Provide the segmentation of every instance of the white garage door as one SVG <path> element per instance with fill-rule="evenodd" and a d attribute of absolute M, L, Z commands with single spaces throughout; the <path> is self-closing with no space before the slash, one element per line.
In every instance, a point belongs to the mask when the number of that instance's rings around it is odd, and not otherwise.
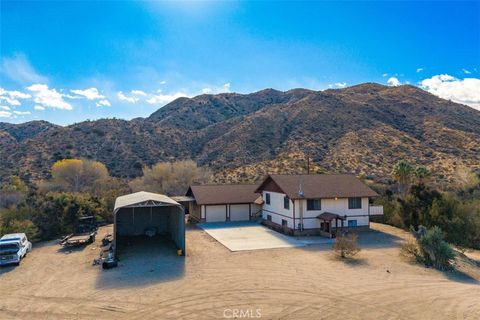
<path fill-rule="evenodd" d="M 247 204 L 239 204 L 235 205 L 231 205 L 230 208 L 230 221 L 248 221 L 249 219 L 249 205 Z"/>
<path fill-rule="evenodd" d="M 224 205 L 210 205 L 205 207 L 206 211 L 206 222 L 221 222 L 226 221 L 226 206 Z"/>

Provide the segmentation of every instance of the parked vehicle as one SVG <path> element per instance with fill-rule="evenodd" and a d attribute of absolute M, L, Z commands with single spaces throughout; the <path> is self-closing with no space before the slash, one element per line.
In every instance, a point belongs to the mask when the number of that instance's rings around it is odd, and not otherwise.
<path fill-rule="evenodd" d="M 75 233 L 65 236 L 60 242 L 61 245 L 66 246 L 75 246 L 87 244 L 95 242 L 95 238 L 97 231 L 97 225 L 94 216 L 86 216 L 88 217 L 83 217 L 79 219 L 79 223 L 76 228 Z"/>
<path fill-rule="evenodd" d="M 23 233 L 16 233 L 14 234 L 7 234 L 0 238 L 0 265 L 14 264 L 19 265 L 21 261 L 27 254 L 32 248 L 32 244 L 28 241 L 27 236 Z"/>

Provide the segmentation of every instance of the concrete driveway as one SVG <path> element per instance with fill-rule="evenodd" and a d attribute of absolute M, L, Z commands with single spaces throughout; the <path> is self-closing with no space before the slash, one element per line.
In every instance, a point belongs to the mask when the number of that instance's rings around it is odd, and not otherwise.
<path fill-rule="evenodd" d="M 197 225 L 201 228 L 231 251 L 240 251 L 278 248 L 301 247 L 313 244 L 328 244 L 333 243 L 331 239 L 319 237 L 292 237 L 281 234 L 255 222 L 220 222 L 216 223 L 204 223 Z"/>

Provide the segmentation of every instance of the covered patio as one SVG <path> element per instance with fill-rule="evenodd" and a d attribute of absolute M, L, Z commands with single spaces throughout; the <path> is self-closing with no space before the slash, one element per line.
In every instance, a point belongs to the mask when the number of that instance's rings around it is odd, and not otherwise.
<path fill-rule="evenodd" d="M 316 217 L 316 218 L 320 220 L 320 228 L 322 233 L 324 233 L 323 235 L 327 236 L 331 238 L 335 237 L 339 228 L 338 222 L 340 219 L 340 230 L 343 230 L 344 224 L 345 219 L 346 221 L 346 216 L 341 216 L 337 214 L 329 212 L 324 212 L 320 214 Z M 333 227 L 332 222 L 334 220 L 335 220 L 335 224 Z M 331 229 L 335 228 L 335 230 L 334 231 Z"/>

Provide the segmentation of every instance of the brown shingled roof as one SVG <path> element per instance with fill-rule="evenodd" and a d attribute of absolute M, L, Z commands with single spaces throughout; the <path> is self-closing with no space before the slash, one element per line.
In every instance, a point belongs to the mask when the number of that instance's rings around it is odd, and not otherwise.
<path fill-rule="evenodd" d="M 277 175 L 273 174 L 268 176 L 255 191 L 259 193 L 265 190 L 265 186 L 272 183 L 282 190 L 289 198 L 294 199 L 302 198 L 299 194 L 300 184 L 302 185 L 302 189 L 304 194 L 303 198 L 328 198 L 363 197 L 374 197 L 379 195 L 353 175 L 341 174 L 326 174 L 304 175 Z"/>
<path fill-rule="evenodd" d="M 260 196 L 254 192 L 258 185 L 248 184 L 233 184 L 231 185 L 198 185 L 190 187 L 186 195 L 189 196 L 193 196 L 199 205 L 228 204 L 252 203 Z"/>

